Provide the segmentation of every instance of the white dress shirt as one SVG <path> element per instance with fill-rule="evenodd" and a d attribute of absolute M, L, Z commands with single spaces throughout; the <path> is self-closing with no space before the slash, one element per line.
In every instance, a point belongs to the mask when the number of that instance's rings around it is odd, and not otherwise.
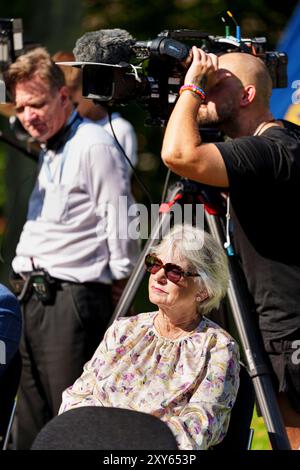
<path fill-rule="evenodd" d="M 133 166 L 136 166 L 138 161 L 137 152 L 137 140 L 134 128 L 133 127 L 130 122 L 125 119 L 118 113 L 114 112 L 111 117 L 111 121 L 113 129 L 118 140 L 120 144 L 124 150 L 126 155 L 131 162 Z M 109 121 L 108 116 L 107 116 L 102 119 L 97 121 L 106 131 L 113 135 Z M 129 164 L 126 163 L 128 171 L 131 175 L 132 170 Z"/>
<path fill-rule="evenodd" d="M 120 197 L 127 207 L 134 202 L 131 195 L 126 164 L 110 135 L 96 124 L 84 118 L 75 134 L 67 142 L 61 150 L 56 153 L 50 150 L 45 152 L 36 183 L 30 198 L 27 219 L 20 238 L 13 263 L 13 270 L 18 273 L 32 272 L 33 266 L 47 270 L 52 277 L 75 282 L 97 282 L 110 283 L 115 279 L 127 278 L 137 260 L 139 249 L 137 240 L 132 240 L 125 236 L 130 220 L 126 210 L 119 214 Z M 119 237 L 119 232 L 123 234 L 124 239 Z"/>

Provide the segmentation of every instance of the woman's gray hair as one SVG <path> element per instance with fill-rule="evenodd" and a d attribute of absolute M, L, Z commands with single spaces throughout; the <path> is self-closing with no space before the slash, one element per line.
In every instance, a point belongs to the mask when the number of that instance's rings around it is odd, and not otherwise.
<path fill-rule="evenodd" d="M 228 287 L 229 275 L 227 256 L 224 249 L 220 246 L 210 234 L 201 229 L 188 224 L 174 226 L 158 245 L 151 249 L 151 253 L 167 256 L 170 262 L 175 255 L 179 260 L 187 262 L 189 269 L 201 275 L 192 279 L 205 286 L 209 296 L 205 301 L 199 302 L 198 309 L 199 313 L 206 314 L 212 310 L 219 307 L 220 302 L 225 295 Z"/>

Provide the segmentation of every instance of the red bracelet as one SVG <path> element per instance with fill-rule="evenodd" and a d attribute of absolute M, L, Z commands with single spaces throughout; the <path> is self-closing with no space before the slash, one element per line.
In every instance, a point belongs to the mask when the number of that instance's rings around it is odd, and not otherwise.
<path fill-rule="evenodd" d="M 188 84 L 181 86 L 181 87 L 179 91 L 180 96 L 181 95 L 183 91 L 188 90 L 193 92 L 199 96 L 204 100 L 206 96 L 204 91 L 199 87 L 193 84 Z"/>

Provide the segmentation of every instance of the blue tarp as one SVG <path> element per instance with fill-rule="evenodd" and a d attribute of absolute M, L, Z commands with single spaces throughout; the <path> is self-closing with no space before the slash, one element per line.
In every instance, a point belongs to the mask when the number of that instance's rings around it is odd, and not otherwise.
<path fill-rule="evenodd" d="M 300 2 L 299 2 L 277 47 L 278 51 L 286 52 L 288 55 L 288 87 L 283 89 L 274 89 L 271 100 L 271 108 L 272 112 L 276 118 L 285 118 L 298 124 L 300 124 L 300 52 Z"/>

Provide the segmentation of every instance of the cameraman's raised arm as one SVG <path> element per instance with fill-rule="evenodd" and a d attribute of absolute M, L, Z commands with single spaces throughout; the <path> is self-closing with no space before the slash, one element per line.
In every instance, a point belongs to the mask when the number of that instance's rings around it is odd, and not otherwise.
<path fill-rule="evenodd" d="M 215 144 L 203 144 L 201 138 L 198 127 L 198 115 L 207 105 L 206 100 L 193 91 L 185 90 L 179 98 L 169 120 L 164 138 L 162 150 L 162 158 L 165 164 L 173 171 L 185 177 L 208 184 L 225 187 L 228 185 L 227 172 L 221 155 Z M 185 85 L 195 85 L 204 90 L 208 87 L 212 87 L 216 86 L 218 63 L 217 57 L 212 54 L 207 54 L 201 50 L 193 46 L 193 60 L 185 78 Z"/>

